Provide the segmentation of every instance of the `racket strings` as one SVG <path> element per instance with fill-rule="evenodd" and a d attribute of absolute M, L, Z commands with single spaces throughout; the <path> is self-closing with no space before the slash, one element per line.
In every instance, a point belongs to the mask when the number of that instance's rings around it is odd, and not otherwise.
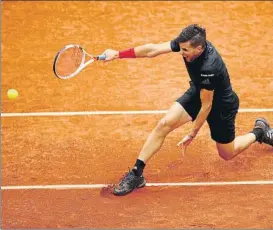
<path fill-rule="evenodd" d="M 82 50 L 78 47 L 74 46 L 64 50 L 60 53 L 57 61 L 55 64 L 55 68 L 57 75 L 62 76 L 60 77 L 65 77 L 70 75 L 77 71 L 78 68 L 80 67 L 83 60 L 84 55 Z"/>
<path fill-rule="evenodd" d="M 82 52 L 79 48 L 74 48 L 73 50 L 72 57 L 71 57 L 73 61 L 74 59 L 74 65 L 77 69 L 79 67 L 82 61 Z"/>

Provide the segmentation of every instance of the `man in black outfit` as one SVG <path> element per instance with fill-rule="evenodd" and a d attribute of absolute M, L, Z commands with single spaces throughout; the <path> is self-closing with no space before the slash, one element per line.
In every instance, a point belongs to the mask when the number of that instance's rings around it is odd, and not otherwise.
<path fill-rule="evenodd" d="M 173 130 L 192 120 L 192 130 L 177 144 L 184 150 L 196 136 L 205 121 L 209 124 L 212 139 L 216 142 L 216 146 L 219 154 L 224 160 L 229 160 L 248 148 L 255 142 L 265 143 L 273 146 L 273 130 L 264 118 L 257 118 L 253 131 L 241 136 L 235 137 L 235 119 L 239 106 L 239 98 L 233 90 L 230 81 L 229 75 L 224 62 L 215 48 L 210 42 L 206 40 L 206 30 L 198 25 L 194 24 L 183 29 L 179 36 L 175 39 L 161 44 L 148 44 L 120 51 L 113 50 L 109 49 L 104 52 L 106 55 L 106 61 L 109 61 L 120 58 L 151 58 L 163 54 L 173 52 L 179 52 L 182 56 L 191 80 L 190 87 L 171 107 L 166 115 L 160 120 L 147 139 L 140 153 L 132 170 L 127 173 L 121 181 L 114 189 L 113 193 L 116 195 L 124 195 L 138 188 L 145 186 L 146 182 L 143 176 L 143 171 L 147 162 L 160 148 L 163 143 L 166 136 Z"/>

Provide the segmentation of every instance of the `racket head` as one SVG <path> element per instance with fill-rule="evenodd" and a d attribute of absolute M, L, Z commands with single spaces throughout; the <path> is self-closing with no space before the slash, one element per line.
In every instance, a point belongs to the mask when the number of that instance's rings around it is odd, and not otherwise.
<path fill-rule="evenodd" d="M 56 76 L 61 79 L 68 79 L 73 77 L 78 73 L 80 72 L 84 65 L 86 56 L 85 52 L 81 46 L 76 44 L 69 44 L 62 48 L 57 54 L 54 60 L 53 67 L 53 71 Z"/>

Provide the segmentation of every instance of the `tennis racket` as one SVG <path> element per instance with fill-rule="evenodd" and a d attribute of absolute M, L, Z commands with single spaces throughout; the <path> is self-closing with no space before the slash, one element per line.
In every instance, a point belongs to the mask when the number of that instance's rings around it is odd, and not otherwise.
<path fill-rule="evenodd" d="M 75 76 L 88 65 L 98 60 L 105 60 L 107 55 L 103 54 L 98 56 L 94 56 L 88 53 L 80 46 L 76 44 L 69 44 L 71 45 L 67 45 L 60 50 L 57 54 L 54 60 L 53 67 L 54 74 L 59 78 L 62 79 L 67 79 L 71 78 Z"/>

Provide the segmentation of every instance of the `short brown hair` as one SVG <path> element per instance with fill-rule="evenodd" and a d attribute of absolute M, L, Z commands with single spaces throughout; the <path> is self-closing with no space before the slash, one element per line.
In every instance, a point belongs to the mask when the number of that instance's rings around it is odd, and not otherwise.
<path fill-rule="evenodd" d="M 196 24 L 192 24 L 184 28 L 180 34 L 176 39 L 177 42 L 179 43 L 183 43 L 189 41 L 190 41 L 190 44 L 194 47 L 196 47 L 200 45 L 204 48 L 205 47 L 206 39 L 206 29 Z"/>

